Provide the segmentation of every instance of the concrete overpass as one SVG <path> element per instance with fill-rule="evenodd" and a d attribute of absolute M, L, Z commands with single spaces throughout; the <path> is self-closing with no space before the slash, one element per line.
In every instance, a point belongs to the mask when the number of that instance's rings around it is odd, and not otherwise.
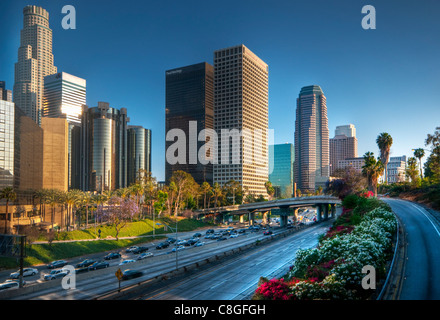
<path fill-rule="evenodd" d="M 296 212 L 297 209 L 301 207 L 308 207 L 312 206 L 317 208 L 317 220 L 319 221 L 334 217 L 336 213 L 336 205 L 341 203 L 340 199 L 336 197 L 324 195 L 325 196 L 317 196 L 301 197 L 282 199 L 269 201 L 257 202 L 245 204 L 229 206 L 213 208 L 199 210 L 195 212 L 197 216 L 211 214 L 221 215 L 223 219 L 227 215 L 240 215 L 240 221 L 245 214 L 249 215 L 249 221 L 253 222 L 255 218 L 255 213 L 262 212 L 263 214 L 263 219 L 267 219 L 272 209 L 276 209 L 279 211 L 280 219 L 280 226 L 286 226 L 287 222 L 288 216 Z"/>

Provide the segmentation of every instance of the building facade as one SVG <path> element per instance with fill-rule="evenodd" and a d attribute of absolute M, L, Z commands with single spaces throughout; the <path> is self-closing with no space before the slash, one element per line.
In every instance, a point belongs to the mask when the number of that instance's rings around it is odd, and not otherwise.
<path fill-rule="evenodd" d="M 397 157 L 390 157 L 387 166 L 387 180 L 388 184 L 401 182 L 405 181 L 406 177 L 406 167 L 407 157 L 405 156 L 401 156 Z"/>
<path fill-rule="evenodd" d="M 344 169 L 347 167 L 353 167 L 353 168 L 357 170 L 355 171 L 362 172 L 362 168 L 365 164 L 365 159 L 362 157 L 358 157 L 354 158 L 347 158 L 343 160 L 338 160 L 337 169 Z"/>
<path fill-rule="evenodd" d="M 357 146 L 357 139 L 355 135 L 355 128 L 352 124 L 348 126 L 338 126 L 335 131 L 335 137 L 330 139 L 329 142 L 330 169 L 331 177 L 337 169 L 339 160 L 344 160 L 350 158 L 354 158 L 358 157 Z M 349 134 L 350 136 L 345 135 Z"/>
<path fill-rule="evenodd" d="M 86 102 L 86 80 L 64 72 L 60 72 L 55 74 L 44 77 L 43 113 L 43 118 L 58 118 L 65 119 L 68 124 L 68 158 L 66 158 L 68 170 L 68 189 L 76 189 L 80 188 L 79 179 L 79 164 L 80 160 L 79 145 L 79 134 L 80 130 L 82 109 Z"/>
<path fill-rule="evenodd" d="M 49 27 L 49 14 L 45 9 L 35 6 L 26 6 L 23 11 L 24 17 L 20 38 L 20 46 L 18 50 L 18 60 L 15 66 L 15 82 L 13 90 L 13 99 L 16 105 L 30 118 L 40 125 L 41 121 L 43 106 L 44 77 L 56 73 L 57 69 L 54 65 L 54 59 L 52 51 L 52 31 Z"/>
<path fill-rule="evenodd" d="M 292 144 L 288 143 L 284 144 L 269 145 L 269 180 L 272 184 L 275 190 L 274 197 L 279 198 L 288 198 L 293 196 L 293 188 L 294 178 L 293 174 L 294 154 L 294 148 Z"/>
<path fill-rule="evenodd" d="M 294 145 L 295 145 L 295 157 L 294 174 L 297 187 L 303 192 L 314 192 L 316 188 L 320 186 L 324 188 L 329 176 L 329 135 L 327 114 L 326 99 L 320 87 L 315 85 L 301 88 L 297 102 Z"/>
<path fill-rule="evenodd" d="M 214 181 L 222 186 L 231 180 L 239 182 L 243 188 L 248 190 L 250 194 L 268 196 L 264 185 L 268 180 L 269 161 L 268 153 L 268 65 L 246 47 L 242 45 L 231 47 L 214 51 L 214 127 L 218 137 L 218 146 L 216 152 L 218 162 L 214 166 Z"/>
<path fill-rule="evenodd" d="M 7 90 L 5 81 L 0 81 L 0 100 L 11 102 L 13 101 L 12 92 L 11 90 Z"/>
<path fill-rule="evenodd" d="M 141 126 L 128 126 L 127 133 L 127 175 L 128 173 L 127 182 L 128 186 L 135 183 L 142 178 L 145 173 L 151 173 L 151 130 L 142 128 Z M 143 173 L 140 173 L 142 169 Z"/>
<path fill-rule="evenodd" d="M 98 106 L 90 108 L 83 106 L 82 123 L 80 137 L 80 188 L 85 191 L 95 191 L 100 192 L 127 187 L 127 124 L 129 121 L 126 108 L 117 109 L 110 107 L 109 103 L 105 102 L 98 102 Z"/>
<path fill-rule="evenodd" d="M 178 151 L 184 153 L 182 160 L 174 162 L 171 158 L 174 154 L 166 153 L 165 175 L 165 179 L 168 183 L 174 171 L 181 170 L 191 174 L 196 182 L 201 185 L 204 182 L 213 183 L 213 166 L 212 162 L 206 163 L 201 162 L 198 154 L 206 140 L 204 133 L 206 129 L 214 129 L 213 121 L 214 91 L 214 73 L 213 66 L 205 62 L 189 66 L 168 70 L 166 72 L 166 120 L 165 125 L 167 137 L 165 143 L 165 147 L 167 152 L 173 149 L 169 147 L 174 144 L 174 137 L 173 132 L 178 129 L 184 136 L 185 142 Z M 210 158 L 205 155 L 204 160 Z M 201 139 L 198 138 L 203 135 Z"/>

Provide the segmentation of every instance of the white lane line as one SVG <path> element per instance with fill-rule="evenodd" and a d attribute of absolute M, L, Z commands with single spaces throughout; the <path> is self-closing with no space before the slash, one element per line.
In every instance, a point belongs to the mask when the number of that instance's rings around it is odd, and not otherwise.
<path fill-rule="evenodd" d="M 434 228 L 440 238 L 440 233 L 439 231 L 431 219 L 424 211 L 424 208 L 423 210 L 416 205 L 410 202 L 409 202 L 411 205 L 412 206 L 421 212 L 429 221 Z"/>

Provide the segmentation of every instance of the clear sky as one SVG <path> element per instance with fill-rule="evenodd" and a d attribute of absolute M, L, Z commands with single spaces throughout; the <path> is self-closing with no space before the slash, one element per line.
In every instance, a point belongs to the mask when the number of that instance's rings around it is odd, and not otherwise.
<path fill-rule="evenodd" d="M 96 106 L 98 101 L 106 101 L 116 108 L 127 107 L 131 125 L 141 125 L 152 130 L 152 171 L 159 181 L 164 179 L 165 155 L 165 70 L 205 61 L 212 64 L 214 50 L 239 44 L 245 45 L 269 65 L 269 127 L 274 130 L 275 143 L 293 142 L 296 101 L 301 87 L 313 84 L 321 86 L 327 98 L 330 137 L 334 137 L 334 130 L 337 125 L 354 124 L 357 130 L 359 157 L 369 150 L 379 155 L 375 139 L 380 132 L 388 132 L 394 140 L 390 156 L 412 155 L 411 148 L 424 147 L 425 136 L 440 125 L 440 24 L 439 20 L 440 4 L 439 0 L 379 0 L 340 0 L 290 1 L 229 0 L 215 1 L 173 0 L 120 1 L 110 0 L 0 0 L 0 80 L 5 80 L 7 88 L 13 90 L 14 70 L 23 18 L 22 9 L 29 4 L 41 6 L 49 11 L 53 40 L 54 61 L 59 70 L 87 79 L 87 105 Z M 364 30 L 361 25 L 363 16 L 361 12 L 363 5 L 373 5 L 376 10 L 376 30 Z M 60 12 L 64 5 L 73 5 L 76 9 L 76 30 L 63 30 L 61 23 L 64 14 Z"/>

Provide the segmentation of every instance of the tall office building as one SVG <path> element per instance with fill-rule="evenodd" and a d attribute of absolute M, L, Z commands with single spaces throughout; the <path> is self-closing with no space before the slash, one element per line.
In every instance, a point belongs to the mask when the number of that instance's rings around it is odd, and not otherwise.
<path fill-rule="evenodd" d="M 241 45 L 218 50 L 214 52 L 214 125 L 218 138 L 218 145 L 217 152 L 218 163 L 214 165 L 214 181 L 222 185 L 231 180 L 237 181 L 252 194 L 259 195 L 268 195 L 264 185 L 268 178 L 268 65 L 242 44 Z"/>
<path fill-rule="evenodd" d="M 5 81 L 0 81 L 0 100 L 11 102 L 13 101 L 12 96 L 12 91 L 6 89 Z"/>
<path fill-rule="evenodd" d="M 32 119 L 28 117 L 11 101 L 0 99 L 0 169 L 0 189 L 7 187 L 12 187 L 17 194 L 17 202 L 21 204 L 32 203 L 32 199 L 33 191 L 42 189 L 43 139 L 43 131 Z"/>
<path fill-rule="evenodd" d="M 269 180 L 272 184 L 275 190 L 275 197 L 289 198 L 293 196 L 293 184 L 294 178 L 293 174 L 294 156 L 294 146 L 290 143 L 283 144 L 269 145 Z"/>
<path fill-rule="evenodd" d="M 357 139 L 355 135 L 355 128 L 353 124 L 348 126 L 340 126 L 336 127 L 335 133 L 335 137 L 329 140 L 330 168 L 330 175 L 333 176 L 338 166 L 338 161 L 357 157 Z"/>
<path fill-rule="evenodd" d="M 46 76 L 44 80 L 43 109 L 43 118 L 59 118 L 66 119 L 68 124 L 68 155 L 66 159 L 68 171 L 68 176 L 67 180 L 69 189 L 76 189 L 80 188 L 79 179 L 79 163 L 80 159 L 79 148 L 79 134 L 80 130 L 82 109 L 86 102 L 86 80 L 64 72 L 60 72 L 55 74 Z"/>
<path fill-rule="evenodd" d="M 60 72 L 52 75 L 46 76 L 44 80 L 43 111 L 43 117 L 56 118 L 65 118 L 70 123 L 80 125 L 81 121 L 82 106 L 86 104 L 86 80 L 64 72 Z"/>
<path fill-rule="evenodd" d="M 109 103 L 105 102 L 98 102 L 98 106 L 90 108 L 83 106 L 81 133 L 80 134 L 80 169 L 81 173 L 79 179 L 80 189 L 87 191 L 95 191 L 99 192 L 127 187 L 127 124 L 129 121 L 126 108 L 121 108 L 120 110 L 110 107 Z"/>
<path fill-rule="evenodd" d="M 144 173 L 140 173 L 140 170 L 144 170 L 151 173 L 151 130 L 142 128 L 141 126 L 128 126 L 127 133 L 127 184 L 129 186 L 134 183 L 139 179 L 142 179 Z"/>
<path fill-rule="evenodd" d="M 183 161 L 176 162 L 170 161 L 169 156 L 166 157 L 165 172 L 165 178 L 168 183 L 174 171 L 181 170 L 191 174 L 197 183 L 201 184 L 205 181 L 212 184 L 213 180 L 212 173 L 212 162 L 205 164 L 200 161 L 198 152 L 205 143 L 205 139 L 197 139 L 204 129 L 214 129 L 213 125 L 214 83 L 214 74 L 213 67 L 209 64 L 205 62 L 197 64 L 169 70 L 166 71 L 166 134 L 171 133 L 177 129 L 184 133 L 185 145 L 185 150 L 179 148 L 178 152 L 184 152 Z M 170 147 L 175 143 L 174 140 L 166 139 L 165 146 L 167 151 L 171 150 Z M 205 155 L 204 160 L 208 159 L 210 155 Z"/>
<path fill-rule="evenodd" d="M 26 6 L 23 11 L 24 17 L 23 29 L 21 31 L 20 42 L 20 46 L 18 50 L 18 61 L 15 65 L 15 82 L 13 92 L 13 99 L 16 105 L 29 117 L 40 125 L 41 121 L 43 105 L 44 77 L 48 75 L 56 73 L 57 69 L 54 65 L 54 58 L 52 52 L 52 31 L 49 27 L 49 14 L 45 9 L 35 6 Z"/>
<path fill-rule="evenodd" d="M 356 137 L 356 129 L 354 125 L 352 124 L 347 125 L 337 126 L 335 130 L 335 136 L 342 135 L 344 135 L 348 137 Z"/>
<path fill-rule="evenodd" d="M 324 187 L 329 175 L 329 135 L 327 114 L 326 99 L 323 92 L 319 86 L 314 85 L 301 88 L 297 103 L 294 140 L 295 150 L 295 157 L 294 174 L 297 187 L 303 192 L 312 192 L 319 186 Z"/>

